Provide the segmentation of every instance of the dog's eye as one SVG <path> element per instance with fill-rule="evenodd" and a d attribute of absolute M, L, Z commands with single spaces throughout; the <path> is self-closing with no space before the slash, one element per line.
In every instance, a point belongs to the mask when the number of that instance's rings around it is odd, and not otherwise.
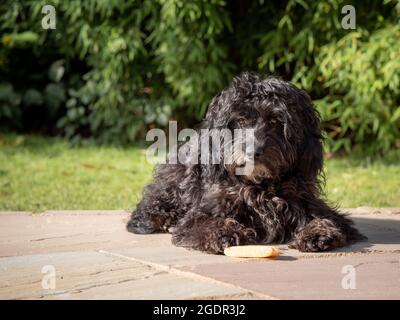
<path fill-rule="evenodd" d="M 277 122 L 277 120 L 275 119 L 271 119 L 269 120 L 270 124 L 275 125 Z"/>

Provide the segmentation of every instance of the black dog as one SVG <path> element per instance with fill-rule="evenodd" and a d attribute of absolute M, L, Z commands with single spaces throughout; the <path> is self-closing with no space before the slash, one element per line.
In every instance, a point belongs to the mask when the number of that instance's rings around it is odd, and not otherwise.
<path fill-rule="evenodd" d="M 352 222 L 325 203 L 321 198 L 321 179 L 323 163 L 322 139 L 319 116 L 307 94 L 289 83 L 275 78 L 264 78 L 245 72 L 212 100 L 205 118 L 198 127 L 223 129 L 254 128 L 254 170 L 249 175 L 236 175 L 233 169 L 243 163 L 204 165 L 167 164 L 157 167 L 153 183 L 146 187 L 143 197 L 127 225 L 128 231 L 136 233 L 171 232 L 173 244 L 213 253 L 222 253 L 225 247 L 234 245 L 289 242 L 290 246 L 301 251 L 323 251 L 343 246 L 365 238 L 353 226 Z"/>

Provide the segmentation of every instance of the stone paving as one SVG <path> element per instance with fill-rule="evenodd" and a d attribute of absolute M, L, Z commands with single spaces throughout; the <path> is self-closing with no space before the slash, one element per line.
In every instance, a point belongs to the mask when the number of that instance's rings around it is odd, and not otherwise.
<path fill-rule="evenodd" d="M 130 214 L 122 211 L 49 211 L 39 214 L 32 214 L 28 212 L 0 212 L 0 299 L 400 299 L 400 209 L 394 208 L 376 209 L 370 208 L 342 209 L 349 214 L 359 228 L 370 240 L 342 249 L 325 253 L 301 253 L 280 244 L 282 255 L 274 259 L 240 259 L 202 253 L 172 246 L 169 234 L 135 235 L 125 231 L 125 222 Z"/>

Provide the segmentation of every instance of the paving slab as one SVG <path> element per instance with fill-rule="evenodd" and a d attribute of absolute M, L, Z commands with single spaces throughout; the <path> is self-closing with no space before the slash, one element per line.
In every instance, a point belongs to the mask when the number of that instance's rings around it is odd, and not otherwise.
<path fill-rule="evenodd" d="M 353 245 L 328 252 L 316 253 L 303 253 L 293 249 L 289 249 L 287 245 L 277 245 L 280 249 L 282 253 L 280 259 L 289 260 L 295 260 L 299 258 L 317 258 L 368 253 L 400 253 L 400 215 L 391 214 L 387 212 L 383 214 L 375 215 L 361 214 L 358 210 L 357 214 L 352 214 L 348 211 L 346 212 L 351 214 L 351 218 L 355 223 L 358 229 L 368 237 L 368 241 L 360 242 Z M 212 264 L 225 263 L 228 257 L 217 255 L 211 255 L 170 245 L 170 235 L 166 234 L 137 235 L 129 234 L 131 238 L 137 239 L 128 246 L 124 245 L 110 249 L 109 251 L 143 261 L 154 262 L 152 263 L 174 267 L 193 266 L 201 264 Z"/>
<path fill-rule="evenodd" d="M 126 232 L 125 225 L 130 213 L 122 211 L 50 211 L 39 214 L 6 212 L 0 214 L 0 299 L 93 299 L 97 298 L 114 299 L 196 299 L 200 298 L 279 299 L 335 299 L 339 298 L 348 299 L 358 298 L 367 299 L 400 299 L 400 210 L 396 208 L 359 208 L 343 210 L 349 213 L 359 229 L 368 237 L 368 241 L 327 253 L 301 253 L 295 250 L 288 249 L 286 245 L 279 245 L 283 255 L 275 259 L 236 259 L 189 250 L 172 246 L 169 234 L 137 235 Z M 41 269 L 45 265 L 54 265 L 57 271 L 57 290 L 44 290 L 41 285 L 43 277 Z M 353 267 L 357 284 L 355 289 L 344 289 L 342 285 L 347 266 Z"/>
<path fill-rule="evenodd" d="M 5 212 L 0 214 L 0 257 L 31 254 L 83 250 L 97 250 L 121 245 L 125 245 L 129 246 L 131 242 L 136 242 L 137 240 L 129 236 L 129 233 L 125 232 L 122 221 L 128 217 L 128 213 L 123 211 L 64 211 L 56 212 L 50 211 L 41 214 L 19 213 Z"/>
<path fill-rule="evenodd" d="M 168 272 L 155 269 L 148 265 L 129 260 L 93 252 L 72 252 L 0 258 L 0 299 L 197 299 L 211 297 L 228 297 L 253 298 L 253 294 L 238 287 L 223 285 L 179 276 Z M 48 277 L 53 270 L 55 277 L 54 288 L 50 287 Z"/>
<path fill-rule="evenodd" d="M 217 265 L 211 264 L 179 268 L 183 270 L 201 274 L 222 281 L 228 282 L 253 291 L 266 294 L 272 298 L 281 299 L 400 299 L 400 254 L 366 254 L 368 255 L 345 256 L 337 258 L 328 258 L 287 260 L 279 259 L 258 261 L 232 262 Z M 350 280 L 349 276 L 354 276 L 354 280 Z"/>

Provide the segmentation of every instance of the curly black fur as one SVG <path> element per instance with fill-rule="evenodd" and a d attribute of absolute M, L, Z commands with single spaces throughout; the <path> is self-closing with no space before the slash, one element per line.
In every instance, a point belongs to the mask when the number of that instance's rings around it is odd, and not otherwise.
<path fill-rule="evenodd" d="M 287 243 L 301 251 L 323 251 L 343 246 L 365 238 L 353 226 L 353 222 L 321 200 L 323 156 L 319 116 L 307 94 L 289 83 L 272 77 L 264 79 L 257 75 L 244 73 L 212 100 L 205 118 L 198 128 L 253 128 L 255 132 L 255 168 L 249 176 L 235 176 L 233 168 L 239 164 L 192 165 L 173 164 L 161 165 L 156 169 L 154 180 L 145 190 L 142 199 L 133 213 L 127 227 L 128 231 L 136 233 L 171 232 L 173 244 L 213 253 L 222 253 L 226 246 L 263 243 Z"/>

